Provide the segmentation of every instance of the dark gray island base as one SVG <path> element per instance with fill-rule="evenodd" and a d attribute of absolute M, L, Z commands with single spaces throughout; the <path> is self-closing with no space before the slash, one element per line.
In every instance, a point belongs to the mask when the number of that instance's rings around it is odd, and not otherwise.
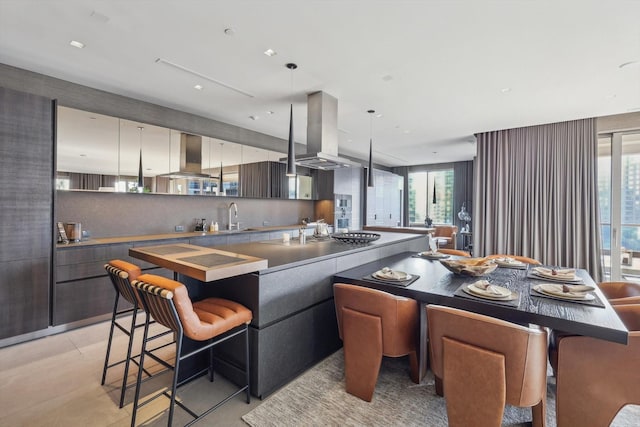
<path fill-rule="evenodd" d="M 333 297 L 332 277 L 335 273 L 402 252 L 424 250 L 426 244 L 424 236 L 398 233 L 381 233 L 381 239 L 366 245 L 348 245 L 333 240 L 315 241 L 309 238 L 304 246 L 293 240 L 287 245 L 278 240 L 215 246 L 223 250 L 268 259 L 268 268 L 257 272 L 208 283 L 182 276 L 180 278 L 188 287 L 192 299 L 200 299 L 212 296 L 227 298 L 239 302 L 253 311 L 253 319 L 250 326 L 251 370 L 251 393 L 256 397 L 264 398 L 342 346 L 338 333 Z M 235 348 L 238 343 L 231 342 L 216 353 L 217 369 L 230 379 L 239 378 L 238 366 L 243 366 L 241 347 Z"/>

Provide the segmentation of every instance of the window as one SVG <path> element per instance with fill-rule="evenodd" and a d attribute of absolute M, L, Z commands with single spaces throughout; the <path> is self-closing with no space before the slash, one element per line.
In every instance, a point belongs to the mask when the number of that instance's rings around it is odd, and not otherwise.
<path fill-rule="evenodd" d="M 453 224 L 454 210 L 453 204 L 454 178 L 453 168 L 444 170 L 415 172 L 410 172 L 408 176 L 409 180 L 409 220 L 411 224 L 424 224 L 427 217 L 431 218 L 435 224 Z M 435 204 L 434 201 L 434 185 L 435 187 Z"/>

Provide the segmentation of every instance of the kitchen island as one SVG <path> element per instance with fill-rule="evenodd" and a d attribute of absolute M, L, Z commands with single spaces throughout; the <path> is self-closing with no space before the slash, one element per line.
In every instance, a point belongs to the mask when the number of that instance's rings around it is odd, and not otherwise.
<path fill-rule="evenodd" d="M 333 298 L 332 277 L 338 272 L 402 252 L 425 250 L 425 236 L 402 233 L 381 233 L 380 239 L 365 245 L 353 245 L 341 243 L 332 239 L 316 240 L 310 237 L 304 245 L 293 239 L 287 245 L 281 239 L 215 246 L 222 250 L 268 260 L 268 267 L 251 273 L 210 282 L 205 282 L 181 275 L 180 280 L 187 285 L 191 298 L 195 300 L 215 296 L 237 301 L 252 310 L 253 318 L 249 329 L 251 356 L 251 394 L 264 398 L 309 368 L 341 347 L 342 343 L 339 338 Z M 231 379 L 240 378 L 243 361 L 238 350 L 239 343 L 229 342 L 216 355 L 218 369 Z"/>

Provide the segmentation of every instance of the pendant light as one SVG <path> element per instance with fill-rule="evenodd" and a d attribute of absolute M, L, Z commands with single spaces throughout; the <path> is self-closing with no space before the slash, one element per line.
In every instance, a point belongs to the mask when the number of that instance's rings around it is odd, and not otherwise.
<path fill-rule="evenodd" d="M 436 187 L 435 176 L 434 179 L 434 183 L 433 192 L 432 203 L 435 204 L 437 203 L 436 191 Z"/>
<path fill-rule="evenodd" d="M 368 187 L 374 187 L 373 174 L 372 150 L 372 133 L 373 115 L 376 111 L 371 109 L 371 110 L 366 111 L 370 114 L 370 145 L 369 150 L 368 173 L 368 177 L 367 179 L 368 183 Z"/>
<path fill-rule="evenodd" d="M 288 140 L 288 150 L 287 159 L 286 176 L 296 176 L 295 151 L 295 146 L 293 131 L 293 104 L 292 106 L 293 98 L 293 72 L 297 67 L 297 65 L 293 63 L 289 63 L 285 65 L 291 72 L 291 92 L 290 115 L 289 135 Z"/>
<path fill-rule="evenodd" d="M 218 195 L 225 195 L 224 191 L 223 182 L 223 165 L 222 161 L 223 157 L 223 149 L 224 143 L 220 142 L 221 150 L 221 156 L 220 167 L 219 184 Z"/>
<path fill-rule="evenodd" d="M 137 185 L 139 194 L 140 193 L 142 193 L 144 189 L 143 169 L 142 162 L 142 132 L 144 129 L 144 127 L 138 126 L 139 134 L 139 160 L 138 181 L 138 185 Z"/>

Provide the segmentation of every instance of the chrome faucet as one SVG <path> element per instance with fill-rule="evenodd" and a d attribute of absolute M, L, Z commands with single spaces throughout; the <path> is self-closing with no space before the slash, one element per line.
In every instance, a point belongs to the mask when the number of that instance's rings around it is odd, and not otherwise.
<path fill-rule="evenodd" d="M 239 222 L 233 223 L 232 224 L 231 217 L 231 212 L 232 206 L 234 209 L 234 216 L 237 220 L 238 210 L 237 205 L 235 202 L 231 202 L 228 208 L 228 225 L 227 229 L 230 230 L 234 229 L 234 227 L 239 230 Z"/>

